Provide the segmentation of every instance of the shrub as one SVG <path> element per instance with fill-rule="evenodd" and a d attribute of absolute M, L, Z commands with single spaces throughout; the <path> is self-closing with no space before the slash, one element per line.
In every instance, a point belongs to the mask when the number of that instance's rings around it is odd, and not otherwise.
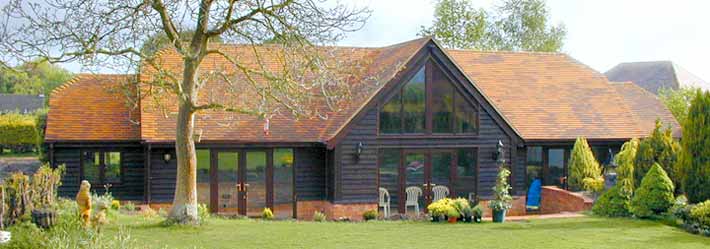
<path fill-rule="evenodd" d="M 622 188 L 619 183 L 608 190 L 603 194 L 599 198 L 594 204 L 592 209 L 593 213 L 603 216 L 614 217 L 623 217 L 630 216 L 630 197 L 622 193 Z"/>
<path fill-rule="evenodd" d="M 513 197 L 508 193 L 511 187 L 508 183 L 508 179 L 510 175 L 510 172 L 505 166 L 499 167 L 499 172 L 496 179 L 496 184 L 493 188 L 494 194 L 494 199 L 489 202 L 489 207 L 494 210 L 506 210 L 512 208 L 512 203 Z"/>
<path fill-rule="evenodd" d="M 377 210 L 368 210 L 363 213 L 363 220 L 367 221 L 376 219 L 378 215 L 378 214 Z"/>
<path fill-rule="evenodd" d="M 672 182 L 660 165 L 655 164 L 642 180 L 640 187 L 636 190 L 631 202 L 631 212 L 638 217 L 645 218 L 660 214 L 668 210 L 674 204 L 674 196 L 673 198 L 674 187 Z"/>
<path fill-rule="evenodd" d="M 132 212 L 136 210 L 135 204 L 130 201 L 129 201 L 125 203 L 122 208 L 127 211 Z"/>
<path fill-rule="evenodd" d="M 634 189 L 635 185 L 634 172 L 634 163 L 636 156 L 639 144 L 639 140 L 635 138 L 623 144 L 619 153 L 615 157 L 615 161 L 618 166 L 616 170 L 617 176 L 617 184 L 619 187 L 619 194 L 626 196 L 629 200 L 633 194 Z"/>
<path fill-rule="evenodd" d="M 264 208 L 262 212 L 262 218 L 265 219 L 270 220 L 274 218 L 274 215 L 271 209 L 269 208 Z"/>
<path fill-rule="evenodd" d="M 459 218 L 461 217 L 461 213 L 452 206 L 447 210 L 447 216 L 450 218 Z"/>
<path fill-rule="evenodd" d="M 203 223 L 211 216 L 208 205 L 204 203 L 199 203 L 197 207 L 199 219 L 201 220 L 199 221 Z M 273 214 L 272 215 L 273 217 Z"/>
<path fill-rule="evenodd" d="M 24 115 L 12 113 L 0 116 L 0 145 L 3 145 L 7 147 L 18 146 L 35 146 L 38 140 L 34 117 L 30 115 Z"/>
<path fill-rule="evenodd" d="M 710 200 L 706 200 L 706 201 L 698 204 L 693 207 L 690 211 L 690 218 L 691 218 L 696 221 L 701 225 L 710 227 Z"/>
<path fill-rule="evenodd" d="M 34 113 L 35 127 L 36 139 L 37 137 L 36 145 L 37 151 L 39 155 L 38 158 L 41 162 L 45 163 L 49 163 L 49 158 L 47 153 L 48 149 L 48 145 L 44 143 L 44 138 L 46 127 L 46 122 L 48 110 L 47 108 L 43 108 L 38 110 Z"/>
<path fill-rule="evenodd" d="M 468 200 L 464 198 L 455 198 L 457 199 L 453 199 L 451 202 L 452 207 L 457 211 L 458 211 L 461 216 L 465 216 L 464 211 L 464 209 L 469 208 L 470 210 L 470 204 Z"/>
<path fill-rule="evenodd" d="M 472 208 L 474 218 L 475 217 L 483 217 L 483 206 L 479 205 L 477 205 Z"/>
<path fill-rule="evenodd" d="M 315 211 L 313 217 L 313 221 L 318 222 L 323 222 L 327 220 L 327 216 L 323 213 L 319 211 Z"/>
<path fill-rule="evenodd" d="M 708 167 L 710 155 L 710 114 L 710 92 L 701 93 L 699 90 L 691 103 L 687 118 L 683 124 L 683 138 L 681 142 L 682 151 L 677 168 L 681 177 L 682 188 L 687 196 L 690 203 L 698 203 L 710 199 L 710 171 Z"/>
<path fill-rule="evenodd" d="M 672 136 L 672 131 L 669 127 L 664 129 L 660 121 L 657 119 L 655 128 L 650 135 L 650 136 L 640 141 L 636 156 L 634 172 L 636 186 L 638 186 L 645 175 L 655 163 L 658 163 L 666 172 L 674 184 L 680 183 L 676 176 L 674 167 L 676 163 L 680 149 L 680 145 L 678 143 Z"/>
<path fill-rule="evenodd" d="M 121 202 L 117 200 L 113 200 L 111 203 L 111 209 L 115 210 L 119 210 L 121 206 L 120 203 Z"/>
<path fill-rule="evenodd" d="M 570 188 L 574 190 L 584 190 L 594 192 L 598 192 L 602 190 L 604 185 L 603 183 L 603 179 L 600 165 L 596 160 L 585 138 L 578 137 L 573 148 L 569 162 L 569 178 L 568 183 Z"/>

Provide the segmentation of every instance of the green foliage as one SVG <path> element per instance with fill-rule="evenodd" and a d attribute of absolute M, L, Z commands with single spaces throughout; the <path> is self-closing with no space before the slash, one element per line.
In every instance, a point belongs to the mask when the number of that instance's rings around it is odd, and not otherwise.
<path fill-rule="evenodd" d="M 465 0 L 438 0 L 436 4 L 433 24 L 429 27 L 422 27 L 419 33 L 420 36 L 433 36 L 447 47 L 452 48 L 486 50 L 543 51 L 547 52 L 560 51 L 563 45 L 563 41 L 566 35 L 566 30 L 563 24 L 554 26 L 549 23 L 549 11 L 544 0 L 505 0 L 498 6 L 491 10 L 474 7 L 471 1 Z"/>
<path fill-rule="evenodd" d="M 690 211 L 690 217 L 696 221 L 701 225 L 706 226 L 710 226 L 710 200 L 707 200 L 694 206 Z"/>
<path fill-rule="evenodd" d="M 479 204 L 472 208 L 474 218 L 475 217 L 483 217 L 483 206 L 482 206 Z"/>
<path fill-rule="evenodd" d="M 46 152 L 48 151 L 48 145 L 44 143 L 44 140 L 46 128 L 46 122 L 48 110 L 47 108 L 37 110 L 34 114 L 35 123 L 36 143 L 36 147 L 39 154 L 38 158 L 41 162 L 45 163 L 49 163 L 49 158 Z"/>
<path fill-rule="evenodd" d="M 128 201 L 122 206 L 123 210 L 125 210 L 129 212 L 134 212 L 136 209 L 136 207 L 134 203 L 130 201 Z M 198 212 L 199 210 L 199 205 L 198 207 Z"/>
<path fill-rule="evenodd" d="M 619 190 L 619 194 L 623 195 L 630 199 L 633 194 L 634 189 L 635 185 L 634 170 L 634 164 L 639 144 L 639 140 L 635 138 L 623 144 L 619 153 L 615 157 L 615 161 L 617 165 L 616 171 L 617 175 L 617 185 L 620 186 Z"/>
<path fill-rule="evenodd" d="M 603 180 L 601 167 L 595 158 L 585 138 L 578 137 L 573 148 L 569 162 L 569 178 L 568 183 L 570 188 L 574 190 L 582 190 L 596 192 L 600 192 L 603 188 Z"/>
<path fill-rule="evenodd" d="M 363 220 L 367 221 L 376 219 L 378 215 L 378 214 L 377 210 L 368 210 L 363 213 Z"/>
<path fill-rule="evenodd" d="M 36 60 L 38 61 L 32 61 L 11 69 L 6 68 L 0 71 L 0 93 L 28 94 L 35 95 L 43 94 L 48 97 L 53 89 L 67 81 L 73 77 L 71 73 L 59 67 L 53 65 L 44 61 Z"/>
<path fill-rule="evenodd" d="M 666 212 L 674 203 L 674 187 L 672 182 L 660 165 L 656 164 L 647 172 L 646 176 L 642 179 L 640 187 L 636 190 L 631 201 L 631 212 L 638 217 L 642 218 L 646 218 Z"/>
<path fill-rule="evenodd" d="M 443 198 L 433 202 L 427 206 L 427 208 L 432 217 L 439 217 L 447 215 L 451 209 L 455 209 L 453 206 L 453 200 L 449 198 Z"/>
<path fill-rule="evenodd" d="M 0 115 L 0 145 L 6 146 L 27 145 L 33 146 L 37 144 L 38 139 L 35 120 L 33 116 L 10 113 L 11 114 Z"/>
<path fill-rule="evenodd" d="M 319 211 L 315 211 L 313 217 L 313 221 L 318 222 L 323 222 L 327 220 L 327 216 L 323 213 Z"/>
<path fill-rule="evenodd" d="M 510 175 L 510 172 L 505 166 L 499 167 L 499 172 L 496 179 L 496 183 L 493 188 L 494 194 L 494 199 L 489 202 L 489 207 L 494 210 L 506 210 L 511 208 L 513 199 L 509 192 L 512 187 L 508 183 L 508 179 Z"/>
<path fill-rule="evenodd" d="M 19 171 L 12 174 L 2 182 L 2 188 L 5 194 L 4 204 L 7 208 L 7 210 L 2 218 L 5 223 L 10 224 L 20 221 L 28 220 L 31 212 L 35 208 L 40 209 L 53 208 L 56 204 L 57 190 L 61 183 L 61 176 L 65 170 L 64 164 L 54 169 L 47 165 L 43 165 L 31 176 L 26 175 Z"/>
<path fill-rule="evenodd" d="M 269 208 L 264 208 L 262 212 L 262 217 L 263 219 L 270 220 L 274 218 L 274 215 L 271 209 Z"/>
<path fill-rule="evenodd" d="M 200 222 L 204 224 L 208 219 L 211 215 L 208 205 L 203 203 L 199 203 L 197 207 L 198 213 L 198 215 Z M 272 212 L 272 216 L 273 218 L 273 214 Z"/>
<path fill-rule="evenodd" d="M 684 122 L 687 117 L 688 111 L 692 100 L 695 96 L 695 94 L 698 89 L 689 87 L 684 87 L 677 89 L 667 88 L 663 88 L 659 89 L 658 93 L 658 97 L 665 105 L 670 111 L 676 119 L 680 124 L 684 123 Z"/>
<path fill-rule="evenodd" d="M 623 194 L 621 185 L 617 184 L 608 190 L 597 199 L 592 209 L 593 213 L 598 215 L 610 217 L 625 217 L 630 216 L 630 196 Z"/>
<path fill-rule="evenodd" d="M 120 201 L 116 200 L 113 200 L 111 204 L 111 209 L 115 210 L 119 210 L 121 208 Z"/>
<path fill-rule="evenodd" d="M 688 198 L 689 202 L 696 203 L 710 199 L 710 167 L 710 92 L 703 92 L 697 91 L 688 113 L 688 117 L 683 124 L 683 138 L 680 144 L 682 148 L 677 167 L 678 173 L 681 179 L 681 185 Z"/>
<path fill-rule="evenodd" d="M 675 167 L 680 149 L 680 145 L 672 136 L 672 131 L 669 127 L 664 129 L 660 121 L 657 119 L 655 128 L 650 135 L 650 136 L 640 141 L 635 162 L 635 167 L 634 171 L 636 185 L 640 184 L 641 180 L 649 169 L 657 162 L 664 170 L 675 184 L 679 184 L 680 181 L 676 175 L 674 167 Z"/>

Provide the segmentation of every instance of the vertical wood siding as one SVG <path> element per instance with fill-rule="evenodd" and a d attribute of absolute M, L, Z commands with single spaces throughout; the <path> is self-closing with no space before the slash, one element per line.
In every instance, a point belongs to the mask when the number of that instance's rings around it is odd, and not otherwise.
<path fill-rule="evenodd" d="M 122 167 L 122 182 L 119 184 L 114 184 L 110 190 L 116 199 L 121 200 L 141 201 L 143 199 L 144 183 L 143 151 L 141 147 L 116 147 L 109 150 L 114 151 L 121 152 Z M 55 165 L 65 164 L 66 168 L 66 172 L 62 179 L 62 185 L 59 189 L 59 195 L 64 197 L 73 198 L 76 194 L 79 188 L 81 172 L 80 160 L 81 160 L 80 148 L 63 148 L 59 146 L 55 146 L 54 154 L 55 160 Z M 100 194 L 104 193 L 104 186 L 92 186 L 92 191 Z M 94 148 L 87 148 L 84 150 L 91 150 Z"/>
<path fill-rule="evenodd" d="M 378 150 L 382 148 L 443 148 L 478 147 L 479 172 L 478 195 L 484 197 L 492 195 L 492 188 L 495 183 L 495 178 L 498 171 L 496 163 L 492 156 L 495 151 L 495 146 L 500 139 L 506 147 L 510 148 L 510 139 L 494 121 L 489 113 L 484 110 L 479 110 L 479 134 L 476 138 L 466 137 L 445 137 L 391 138 L 377 135 L 377 108 L 371 108 L 363 118 L 357 121 L 349 132 L 340 143 L 336 146 L 336 150 L 340 150 L 340 156 L 336 164 L 335 203 L 351 203 L 374 202 L 378 199 L 377 182 L 378 173 L 377 156 Z M 354 157 L 358 142 L 363 142 L 364 148 L 358 162 Z M 510 150 L 506 150 L 506 162 L 511 162 Z M 521 175 L 517 173 L 516 180 Z"/>

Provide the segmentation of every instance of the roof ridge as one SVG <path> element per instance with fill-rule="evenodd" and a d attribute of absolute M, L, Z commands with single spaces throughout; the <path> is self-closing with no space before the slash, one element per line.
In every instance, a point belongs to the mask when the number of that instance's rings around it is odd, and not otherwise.
<path fill-rule="evenodd" d="M 566 53 L 562 52 L 554 52 L 532 51 L 522 51 L 500 50 L 487 50 L 465 49 L 454 49 L 446 48 L 442 50 L 460 52 L 475 52 L 480 53 L 501 54 L 528 54 L 549 55 L 567 55 Z"/>

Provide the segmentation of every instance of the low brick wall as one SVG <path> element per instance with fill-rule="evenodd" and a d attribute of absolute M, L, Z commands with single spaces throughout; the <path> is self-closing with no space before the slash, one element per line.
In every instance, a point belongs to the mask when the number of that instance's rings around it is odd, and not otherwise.
<path fill-rule="evenodd" d="M 377 203 L 344 204 L 333 204 L 327 201 L 299 201 L 297 204 L 297 217 L 301 220 L 311 220 L 315 211 L 319 211 L 325 213 L 328 219 L 333 220 L 343 217 L 347 217 L 351 220 L 359 221 L 362 220 L 362 215 L 365 211 L 372 210 L 377 210 Z"/>
<path fill-rule="evenodd" d="M 526 215 L 525 201 L 525 197 L 523 196 L 516 196 L 514 197 L 513 198 L 513 204 L 511 209 L 507 211 L 506 216 L 519 216 Z M 480 205 L 484 207 L 484 217 L 491 217 L 492 215 L 492 211 L 493 210 L 488 207 L 488 202 L 489 204 L 490 200 L 481 200 Z"/>
<path fill-rule="evenodd" d="M 593 202 L 593 200 L 580 194 L 564 190 L 554 186 L 543 186 L 542 189 L 541 198 L 540 213 L 545 214 L 552 214 L 564 212 L 578 212 L 591 210 Z"/>

